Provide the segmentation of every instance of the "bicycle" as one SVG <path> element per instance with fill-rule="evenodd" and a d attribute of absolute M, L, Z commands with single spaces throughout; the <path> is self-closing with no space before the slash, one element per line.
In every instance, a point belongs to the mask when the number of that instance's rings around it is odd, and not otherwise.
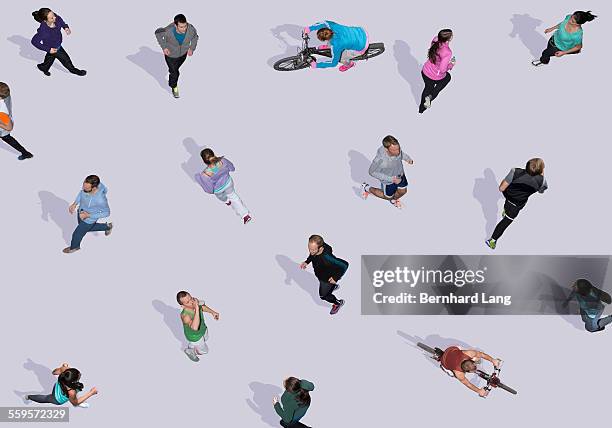
<path fill-rule="evenodd" d="M 481 370 L 476 370 L 476 374 L 487 382 L 487 384 L 484 389 L 489 392 L 494 388 L 500 388 L 512 394 L 516 395 L 517 391 L 510 387 L 502 383 L 499 377 L 499 374 L 501 370 L 501 361 L 500 363 L 500 367 L 494 368 L 494 373 L 489 374 Z M 441 363 L 441 361 L 444 351 L 439 348 L 432 348 L 418 341 L 417 346 L 423 350 L 431 354 L 431 358 Z M 440 364 L 440 367 L 447 373 L 449 372 Z"/>
<path fill-rule="evenodd" d="M 307 33 L 303 33 L 302 38 L 303 40 L 301 50 L 298 50 L 297 55 L 281 59 L 274 63 L 273 68 L 278 71 L 294 71 L 310 67 L 312 62 L 316 60 L 314 56 L 315 55 L 331 58 L 332 54 L 330 48 L 328 47 L 321 49 L 319 48 L 309 47 L 308 42 L 310 38 Z M 384 43 L 370 43 L 366 52 L 363 54 L 352 59 L 353 61 L 366 60 L 379 55 L 385 51 Z"/>

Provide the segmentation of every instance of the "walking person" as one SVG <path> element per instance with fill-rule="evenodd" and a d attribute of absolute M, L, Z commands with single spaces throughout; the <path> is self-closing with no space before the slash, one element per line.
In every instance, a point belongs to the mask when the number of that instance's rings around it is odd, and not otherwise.
<path fill-rule="evenodd" d="M 179 98 L 178 81 L 180 73 L 179 69 L 185 61 L 188 56 L 192 56 L 196 49 L 198 40 L 198 35 L 195 27 L 191 24 L 187 22 L 185 15 L 179 14 L 174 17 L 173 22 L 165 27 L 159 28 L 155 31 L 156 38 L 163 52 L 169 71 L 169 79 L 168 83 L 172 91 L 174 98 Z"/>
<path fill-rule="evenodd" d="M 208 339 L 208 329 L 205 323 L 204 317 L 204 313 L 210 313 L 216 321 L 219 319 L 219 313 L 206 306 L 204 302 L 192 297 L 187 291 L 178 291 L 176 298 L 178 303 L 183 308 L 180 315 L 185 336 L 188 344 L 184 351 L 187 356 L 194 362 L 199 361 L 199 356 L 208 353 L 208 347 L 206 343 Z"/>
<path fill-rule="evenodd" d="M 300 264 L 300 269 L 306 269 L 309 264 L 313 264 L 315 275 L 319 281 L 319 298 L 332 304 L 330 315 L 336 314 L 346 301 L 337 298 L 333 293 L 339 288 L 338 282 L 348 269 L 349 264 L 348 262 L 333 255 L 333 250 L 331 246 L 325 242 L 320 235 L 313 235 L 309 237 L 308 246 L 309 255 L 306 261 Z"/>
<path fill-rule="evenodd" d="M 28 159 L 34 156 L 26 149 L 11 135 L 11 131 L 13 130 L 14 124 L 12 112 L 12 105 L 9 86 L 5 82 L 0 82 L 0 138 L 14 149 L 21 153 L 20 154 L 17 159 L 22 160 Z"/>
<path fill-rule="evenodd" d="M 79 76 L 85 76 L 87 71 L 76 68 L 68 54 L 62 46 L 63 39 L 61 31 L 63 29 L 67 35 L 71 35 L 71 30 L 61 17 L 48 8 L 43 8 L 32 13 L 35 20 L 40 23 L 37 33 L 33 36 L 31 42 L 36 48 L 46 52 L 43 63 L 37 65 L 38 69 L 47 76 L 51 76 L 49 71 L 56 58 L 57 58 L 68 71 Z"/>
<path fill-rule="evenodd" d="M 222 156 L 217 157 L 210 148 L 204 148 L 200 154 L 202 159 L 206 167 L 203 172 L 196 174 L 195 179 L 200 185 L 204 191 L 210 194 L 214 194 L 219 200 L 232 207 L 237 215 L 242 219 L 244 224 L 250 222 L 252 218 L 248 210 L 236 192 L 233 180 L 229 173 L 236 170 L 232 162 Z"/>
<path fill-rule="evenodd" d="M 69 207 L 70 214 L 77 214 L 77 218 L 78 224 L 72 235 L 71 243 L 69 247 L 64 248 L 63 252 L 68 254 L 78 251 L 82 240 L 88 232 L 95 232 L 104 231 L 106 237 L 110 235 L 114 224 L 108 220 L 110 213 L 107 197 L 108 190 L 105 185 L 101 183 L 99 177 L 95 175 L 90 175 L 85 178 L 81 191 L 78 194 L 75 200 Z"/>
<path fill-rule="evenodd" d="M 529 197 L 536 192 L 543 193 L 548 187 L 547 183 L 544 177 L 544 171 L 545 165 L 543 160 L 539 158 L 533 158 L 528 161 L 524 169 L 518 168 L 512 168 L 508 174 L 501 182 L 499 188 L 505 198 L 504 208 L 501 221 L 497 225 L 494 230 L 492 237 L 485 241 L 488 247 L 495 250 L 497 241 L 527 203 Z"/>
<path fill-rule="evenodd" d="M 422 93 L 419 109 L 419 113 L 423 113 L 426 109 L 430 108 L 433 101 L 448 84 L 451 80 L 451 76 L 449 72 L 454 66 L 456 62 L 451 50 L 449 44 L 453 37 L 453 32 L 449 29 L 444 29 L 439 31 L 438 35 L 432 40 L 431 45 L 428 51 L 428 59 L 424 65 L 421 73 L 425 86 Z"/>
<path fill-rule="evenodd" d="M 335 67 L 340 63 L 339 71 L 344 72 L 353 67 L 355 63 L 352 59 L 364 54 L 367 50 L 369 46 L 369 40 L 368 35 L 365 29 L 361 27 L 352 27 L 341 25 L 332 21 L 327 20 L 304 28 L 303 32 L 307 34 L 312 31 L 316 31 L 317 37 L 319 41 L 329 43 L 318 47 L 319 49 L 330 48 L 332 55 L 330 61 L 313 61 L 310 68 L 330 68 Z"/>
<path fill-rule="evenodd" d="M 591 11 L 577 11 L 570 15 L 567 15 L 562 22 L 552 27 L 545 29 L 545 34 L 555 31 L 553 35 L 549 40 L 546 48 L 542 53 L 540 58 L 532 61 L 532 65 L 537 66 L 548 64 L 552 56 L 559 57 L 569 54 L 579 54 L 583 46 L 582 42 L 583 36 L 582 24 L 594 20 L 597 16 L 592 14 Z"/>
<path fill-rule="evenodd" d="M 410 156 L 403 152 L 397 139 L 390 134 L 383 138 L 382 145 L 377 151 L 376 157 L 373 160 L 369 169 L 369 174 L 381 182 L 381 189 L 373 188 L 367 183 L 362 184 L 363 191 L 362 196 L 365 200 L 371 194 L 379 198 L 387 200 L 396 207 L 401 209 L 402 207 L 400 200 L 407 192 L 408 183 L 405 175 L 402 160 L 412 166 L 414 162 Z"/>
<path fill-rule="evenodd" d="M 295 377 L 289 377 L 283 381 L 285 390 L 279 400 L 278 396 L 273 397 L 273 403 L 274 409 L 281 418 L 280 425 L 285 428 L 310 428 L 300 422 L 305 415 L 311 403 L 311 399 L 310 394 L 315 388 L 313 383 L 303 379 L 301 380 Z"/>
<path fill-rule="evenodd" d="M 601 317 L 605 308 L 604 304 L 612 304 L 612 298 L 610 294 L 592 285 L 592 283 L 586 279 L 578 279 L 572 286 L 572 291 L 567 299 L 564 303 L 564 307 L 574 298 L 578 301 L 580 308 L 580 312 L 582 319 L 585 324 L 585 329 L 590 332 L 596 332 L 604 330 L 606 325 L 612 323 L 612 315 Z"/>
<path fill-rule="evenodd" d="M 58 380 L 55 384 L 51 393 L 46 395 L 25 395 L 25 401 L 32 401 L 43 404 L 47 404 L 62 405 L 69 402 L 74 406 L 83 407 L 89 407 L 89 403 L 85 402 L 92 396 L 98 394 L 97 388 L 93 387 L 86 393 L 79 397 L 78 393 L 83 390 L 83 384 L 80 382 L 81 374 L 79 370 L 75 368 L 71 368 L 68 363 L 64 363 L 60 366 L 52 371 L 53 375 L 58 376 Z"/>

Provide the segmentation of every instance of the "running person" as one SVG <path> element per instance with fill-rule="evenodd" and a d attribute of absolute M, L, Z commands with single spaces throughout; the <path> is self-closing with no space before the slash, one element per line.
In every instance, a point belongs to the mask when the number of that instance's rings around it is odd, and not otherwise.
<path fill-rule="evenodd" d="M 612 304 L 612 299 L 610 294 L 592 285 L 591 282 L 585 279 L 579 279 L 572 285 L 572 291 L 565 303 L 566 306 L 571 299 L 575 298 L 579 304 L 581 317 L 585 324 L 585 329 L 590 332 L 595 332 L 604 330 L 606 325 L 612 323 L 612 315 L 601 317 L 605 308 L 603 304 Z"/>
<path fill-rule="evenodd" d="M 309 237 L 308 244 L 309 255 L 306 261 L 300 264 L 300 269 L 306 269 L 308 265 L 312 262 L 316 277 L 319 281 L 319 294 L 320 298 L 332 304 L 331 315 L 336 314 L 346 301 L 341 299 L 337 299 L 333 292 L 339 288 L 338 282 L 345 273 L 349 266 L 348 262 L 333 255 L 333 249 L 329 244 L 325 243 L 322 237 L 318 235 L 313 235 Z"/>
<path fill-rule="evenodd" d="M 0 138 L 14 149 L 20 152 L 18 159 L 23 160 L 28 159 L 34 156 L 10 134 L 14 127 L 10 89 L 6 83 L 0 81 L 0 115 L 3 115 L 0 118 Z"/>
<path fill-rule="evenodd" d="M 371 194 L 382 199 L 389 200 L 391 204 L 398 208 L 403 208 L 400 200 L 407 192 L 408 183 L 405 175 L 402 160 L 411 165 L 414 163 L 411 157 L 402 151 L 399 142 L 395 137 L 389 135 L 383 138 L 382 145 L 378 150 L 376 156 L 372 162 L 369 171 L 369 175 L 381 181 L 381 189 L 372 188 L 366 183 L 362 183 L 363 191 L 361 196 L 365 199 Z"/>
<path fill-rule="evenodd" d="M 555 31 L 553 35 L 549 40 L 547 47 L 542 53 L 540 58 L 532 61 L 532 65 L 537 67 L 549 63 L 552 56 L 559 57 L 569 54 L 579 54 L 583 46 L 582 41 L 583 35 L 582 24 L 593 20 L 598 16 L 591 14 L 591 11 L 577 11 L 570 15 L 567 15 L 562 22 L 552 27 L 548 28 L 544 31 L 545 34 Z"/>
<path fill-rule="evenodd" d="M 70 73 L 80 76 L 85 76 L 87 71 L 76 68 L 73 64 L 71 59 L 62 46 L 63 39 L 61 29 L 65 29 L 66 35 L 71 35 L 71 30 L 61 17 L 48 8 L 43 8 L 32 13 L 35 20 L 40 23 L 37 33 L 33 36 L 31 42 L 36 48 L 46 52 L 43 63 L 37 65 L 38 69 L 47 76 L 51 76 L 49 70 L 56 59 L 56 57 Z"/>
<path fill-rule="evenodd" d="M 199 356 L 208 353 L 208 347 L 206 343 L 208 339 L 208 329 L 204 320 L 204 313 L 210 313 L 216 321 L 219 319 L 219 313 L 208 307 L 204 303 L 193 297 L 187 291 L 179 291 L 176 297 L 177 301 L 182 308 L 180 316 L 183 326 L 185 336 L 188 342 L 187 348 L 184 349 L 185 354 L 194 362 L 199 361 Z"/>
<path fill-rule="evenodd" d="M 491 238 L 484 241 L 490 249 L 495 249 L 497 241 L 527 203 L 529 197 L 536 192 L 543 193 L 548 187 L 547 183 L 543 175 L 545 166 L 543 160 L 539 158 L 533 158 L 527 162 L 525 169 L 517 168 L 512 168 L 508 174 L 500 184 L 499 189 L 503 194 L 506 200 L 504 206 L 504 210 L 502 214 L 502 219 L 497 225 Z"/>
<path fill-rule="evenodd" d="M 201 152 L 202 159 L 206 167 L 204 171 L 195 175 L 195 179 L 205 192 L 215 195 L 219 200 L 232 207 L 237 215 L 242 218 L 244 224 L 250 222 L 252 218 L 248 210 L 235 190 L 233 179 L 229 173 L 236 170 L 232 162 L 222 156 L 220 157 L 215 156 L 214 152 L 209 148 L 204 148 Z"/>
<path fill-rule="evenodd" d="M 479 388 L 466 378 L 465 373 L 473 373 L 477 371 L 477 366 L 483 358 L 493 364 L 495 368 L 500 368 L 501 360 L 493 358 L 486 353 L 474 350 L 462 350 L 456 346 L 451 346 L 444 351 L 440 361 L 443 368 L 451 372 L 457 380 L 473 391 L 477 393 L 482 397 L 486 397 L 489 393 L 483 388 Z"/>
<path fill-rule="evenodd" d="M 449 44 L 453 37 L 452 29 L 444 29 L 439 31 L 438 35 L 432 40 L 431 45 L 428 51 L 428 59 L 424 65 L 421 73 L 425 86 L 422 93 L 419 109 L 419 113 L 423 113 L 426 109 L 430 108 L 432 102 L 447 85 L 451 81 L 451 76 L 449 72 L 455 65 L 455 59 L 449 46 Z"/>
<path fill-rule="evenodd" d="M 280 399 L 277 396 L 273 397 L 273 404 L 275 412 L 281 417 L 280 426 L 287 428 L 309 428 L 300 422 L 306 413 L 311 403 L 311 398 L 309 393 L 315 389 L 314 385 L 311 381 L 290 377 L 284 380 L 284 386 L 285 390 Z"/>
<path fill-rule="evenodd" d="M 343 64 L 339 67 L 339 71 L 344 72 L 353 67 L 355 63 L 352 59 L 365 53 L 369 46 L 368 35 L 364 28 L 358 27 L 352 27 L 341 25 L 332 21 L 326 20 L 303 29 L 304 33 L 307 34 L 312 31 L 316 31 L 318 39 L 322 42 L 327 42 L 328 44 L 318 47 L 322 49 L 331 48 L 332 58 L 328 61 L 322 61 L 320 62 L 314 61 L 310 64 L 312 68 L 323 68 L 336 67 L 340 61 Z"/>
<path fill-rule="evenodd" d="M 75 368 L 70 368 L 68 363 L 63 363 L 61 366 L 53 370 L 52 374 L 59 377 L 54 386 L 52 393 L 45 395 L 26 395 L 25 400 L 46 404 L 62 405 L 69 402 L 74 406 L 83 407 L 89 407 L 89 403 L 85 402 L 92 396 L 98 394 L 96 387 L 90 388 L 92 389 L 79 398 L 76 394 L 83 390 L 83 384 L 79 382 L 81 375 L 80 371 Z"/>

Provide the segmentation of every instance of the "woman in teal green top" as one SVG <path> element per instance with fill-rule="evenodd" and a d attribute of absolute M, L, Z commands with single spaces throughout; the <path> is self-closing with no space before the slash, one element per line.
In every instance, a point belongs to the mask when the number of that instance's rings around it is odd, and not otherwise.
<path fill-rule="evenodd" d="M 552 56 L 560 57 L 567 54 L 575 54 L 580 52 L 582 48 L 582 39 L 583 33 L 582 26 L 585 22 L 589 22 L 597 17 L 589 11 L 577 11 L 570 15 L 567 15 L 563 21 L 555 26 L 546 29 L 545 34 L 555 31 L 548 43 L 547 47 L 542 53 L 540 59 L 532 61 L 533 66 L 538 66 L 549 63 Z"/>
<path fill-rule="evenodd" d="M 281 418 L 280 425 L 286 428 L 308 428 L 307 426 L 298 421 L 305 415 L 310 405 L 311 400 L 309 392 L 314 390 L 314 384 L 306 380 L 301 380 L 294 377 L 290 377 L 284 380 L 285 391 L 282 395 L 279 403 L 279 398 L 275 396 L 273 400 L 274 409 Z"/>
<path fill-rule="evenodd" d="M 28 395 L 25 397 L 26 401 L 33 401 L 39 403 L 62 405 L 69 402 L 74 406 L 85 407 L 89 407 L 85 401 L 98 393 L 97 389 L 94 387 L 88 392 L 80 397 L 77 397 L 77 392 L 82 391 L 83 385 L 80 381 L 81 374 L 78 369 L 69 367 L 68 363 L 64 363 L 59 367 L 55 369 L 51 372 L 59 378 L 54 387 L 52 393 L 45 395 Z"/>

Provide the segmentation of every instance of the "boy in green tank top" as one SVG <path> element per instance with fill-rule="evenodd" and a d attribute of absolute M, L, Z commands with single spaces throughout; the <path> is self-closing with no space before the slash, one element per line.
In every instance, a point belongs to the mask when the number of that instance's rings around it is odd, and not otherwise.
<path fill-rule="evenodd" d="M 205 323 L 203 313 L 207 312 L 211 314 L 215 320 L 219 320 L 219 313 L 208 307 L 204 303 L 193 297 L 187 291 L 180 291 L 177 295 L 177 302 L 181 305 L 182 309 L 180 316 L 183 326 L 185 336 L 187 340 L 187 347 L 184 351 L 187 356 L 194 362 L 200 361 L 198 355 L 202 355 L 208 353 L 208 347 L 205 342 L 208 340 L 208 329 Z"/>

